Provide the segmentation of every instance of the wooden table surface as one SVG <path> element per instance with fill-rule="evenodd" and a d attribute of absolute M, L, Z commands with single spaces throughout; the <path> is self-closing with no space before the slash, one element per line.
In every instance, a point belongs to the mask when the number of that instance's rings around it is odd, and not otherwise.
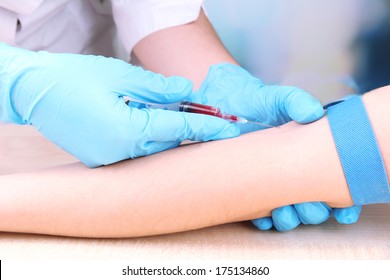
<path fill-rule="evenodd" d="M 127 259 L 280 259 L 390 259 L 390 205 L 372 205 L 364 207 L 360 218 L 357 224 L 347 226 L 338 224 L 333 218 L 319 226 L 301 226 L 297 229 L 286 233 L 280 233 L 274 230 L 263 232 L 257 230 L 248 222 L 229 224 L 176 234 L 141 238 L 117 239 L 87 239 L 12 233 L 0 233 L 0 259 Z M 75 159 L 59 149 L 39 135 L 32 127 L 0 124 L 0 175 L 27 171 L 75 162 Z"/>

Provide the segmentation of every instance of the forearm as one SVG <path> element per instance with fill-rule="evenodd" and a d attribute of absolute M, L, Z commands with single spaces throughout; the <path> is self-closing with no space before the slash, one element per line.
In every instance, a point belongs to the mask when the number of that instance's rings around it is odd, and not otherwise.
<path fill-rule="evenodd" d="M 144 158 L 123 162 L 112 166 L 91 170 L 76 164 L 40 172 L 0 177 L 1 201 L 1 231 L 31 232 L 64 235 L 107 237 L 142 236 L 188 230 L 224 223 L 261 217 L 267 215 L 272 208 L 291 203 L 304 201 L 331 200 L 321 190 L 330 189 L 325 185 L 334 186 L 343 180 L 341 171 L 332 166 L 337 166 L 338 160 L 336 154 L 330 166 L 339 174 L 335 182 L 329 183 L 330 177 L 310 169 L 314 166 L 318 170 L 325 170 L 321 165 L 328 161 L 318 161 L 326 155 L 327 149 L 322 148 L 317 155 L 301 154 L 304 149 L 315 150 L 310 144 L 320 139 L 309 138 L 303 143 L 300 136 L 307 128 L 291 124 L 279 131 L 268 131 L 264 133 L 255 133 L 235 139 L 209 143 L 191 145 Z M 289 136 L 290 144 L 280 140 L 282 135 Z M 300 133 L 293 133 L 297 129 Z"/>
<path fill-rule="evenodd" d="M 317 122 L 303 126 L 291 123 L 279 129 L 270 129 L 223 141 L 190 145 L 151 156 L 92 170 L 78 164 L 32 173 L 11 175 L 0 177 L 0 231 L 31 232 L 64 235 L 102 237 L 125 237 L 151 235 L 189 230 L 219 224 L 256 218 L 268 215 L 270 210 L 283 205 L 307 201 L 324 201 L 334 207 L 350 206 L 352 202 L 327 121 L 325 117 Z M 388 171 L 390 158 L 390 120 L 386 112 L 390 101 L 385 88 L 378 93 L 366 96 L 365 101 Z"/>
<path fill-rule="evenodd" d="M 209 67 L 214 64 L 226 62 L 236 64 L 237 63 L 224 47 L 207 18 L 202 11 L 198 19 L 194 22 L 180 26 L 166 29 L 153 33 L 142 40 L 135 46 L 134 53 L 143 65 L 148 69 L 168 76 L 177 75 L 185 77 L 193 81 L 195 88 L 198 88 L 207 74 Z"/>

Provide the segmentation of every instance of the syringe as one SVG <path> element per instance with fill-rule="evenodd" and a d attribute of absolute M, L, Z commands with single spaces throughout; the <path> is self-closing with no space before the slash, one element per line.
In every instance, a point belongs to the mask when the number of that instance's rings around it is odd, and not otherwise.
<path fill-rule="evenodd" d="M 258 122 L 249 121 L 245 118 L 229 114 L 223 113 L 221 112 L 220 108 L 214 107 L 215 106 L 206 105 L 188 101 L 184 101 L 176 103 L 166 104 L 145 103 L 138 101 L 131 100 L 127 97 L 123 97 L 125 101 L 128 106 L 131 101 L 131 106 L 136 108 L 159 109 L 192 113 L 209 115 L 224 119 L 231 122 L 243 124 L 254 124 L 266 127 L 276 127 L 271 125 Z"/>

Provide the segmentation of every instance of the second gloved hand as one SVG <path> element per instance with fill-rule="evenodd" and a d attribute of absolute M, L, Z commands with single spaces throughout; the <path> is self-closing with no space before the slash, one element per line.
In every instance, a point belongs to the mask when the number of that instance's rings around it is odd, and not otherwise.
<path fill-rule="evenodd" d="M 218 64 L 211 67 L 207 76 L 200 88 L 195 94 L 191 95 L 190 101 L 215 106 L 220 108 L 222 112 L 231 114 L 246 118 L 251 121 L 259 122 L 275 126 L 284 124 L 292 120 L 302 123 L 309 123 L 317 120 L 324 115 L 324 111 L 320 102 L 308 93 L 301 89 L 289 86 L 267 86 L 244 69 L 238 66 L 230 64 Z M 241 133 L 251 132 L 266 128 L 255 124 L 244 124 L 240 125 Z"/>
<path fill-rule="evenodd" d="M 125 159 L 148 155 L 177 146 L 185 139 L 204 141 L 239 136 L 238 126 L 210 116 L 160 110 L 143 110 L 132 108 L 126 105 L 122 97 L 127 96 L 140 101 L 158 103 L 174 103 L 182 100 L 192 93 L 192 83 L 184 78 L 176 77 L 166 78 L 116 59 L 89 55 L 63 54 L 53 54 L 45 52 L 34 52 L 16 48 L 0 43 L 0 120 L 20 124 L 30 124 L 36 127 L 44 136 L 76 157 L 89 167 L 95 167 L 120 161 Z"/>

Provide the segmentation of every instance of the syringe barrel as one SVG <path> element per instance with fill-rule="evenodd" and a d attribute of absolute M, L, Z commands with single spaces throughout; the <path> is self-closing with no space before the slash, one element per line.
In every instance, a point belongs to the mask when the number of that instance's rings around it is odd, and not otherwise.
<path fill-rule="evenodd" d="M 141 109 L 159 109 L 175 111 L 187 112 L 192 113 L 203 114 L 218 117 L 231 122 L 243 124 L 250 123 L 259 125 L 267 127 L 274 127 L 274 126 L 257 122 L 249 121 L 245 118 L 234 115 L 222 113 L 219 108 L 208 105 L 201 104 L 187 101 L 184 101 L 176 103 L 164 104 L 148 103 L 144 103 L 141 101 L 134 100 L 130 101 L 130 98 L 124 97 L 126 104 L 134 108 Z"/>
<path fill-rule="evenodd" d="M 135 101 L 131 101 L 128 105 L 134 108 L 141 109 L 145 108 L 148 109 L 160 109 L 174 111 L 180 111 L 180 107 L 182 102 L 165 104 L 150 103 L 146 103 Z"/>
<path fill-rule="evenodd" d="M 222 115 L 220 109 L 212 106 L 208 105 L 201 104 L 187 101 L 182 101 L 184 102 L 181 102 L 179 111 L 186 112 L 202 114 L 214 116 L 219 117 Z"/>
<path fill-rule="evenodd" d="M 148 109 L 160 109 L 174 111 L 178 111 L 192 113 L 208 115 L 217 117 L 233 122 L 240 122 L 240 118 L 236 116 L 228 114 L 223 114 L 219 108 L 212 106 L 188 101 L 184 101 L 176 103 L 164 104 L 149 103 L 145 103 L 133 100 L 134 101 L 126 100 L 128 105 L 134 108 L 141 109 L 145 108 Z"/>

